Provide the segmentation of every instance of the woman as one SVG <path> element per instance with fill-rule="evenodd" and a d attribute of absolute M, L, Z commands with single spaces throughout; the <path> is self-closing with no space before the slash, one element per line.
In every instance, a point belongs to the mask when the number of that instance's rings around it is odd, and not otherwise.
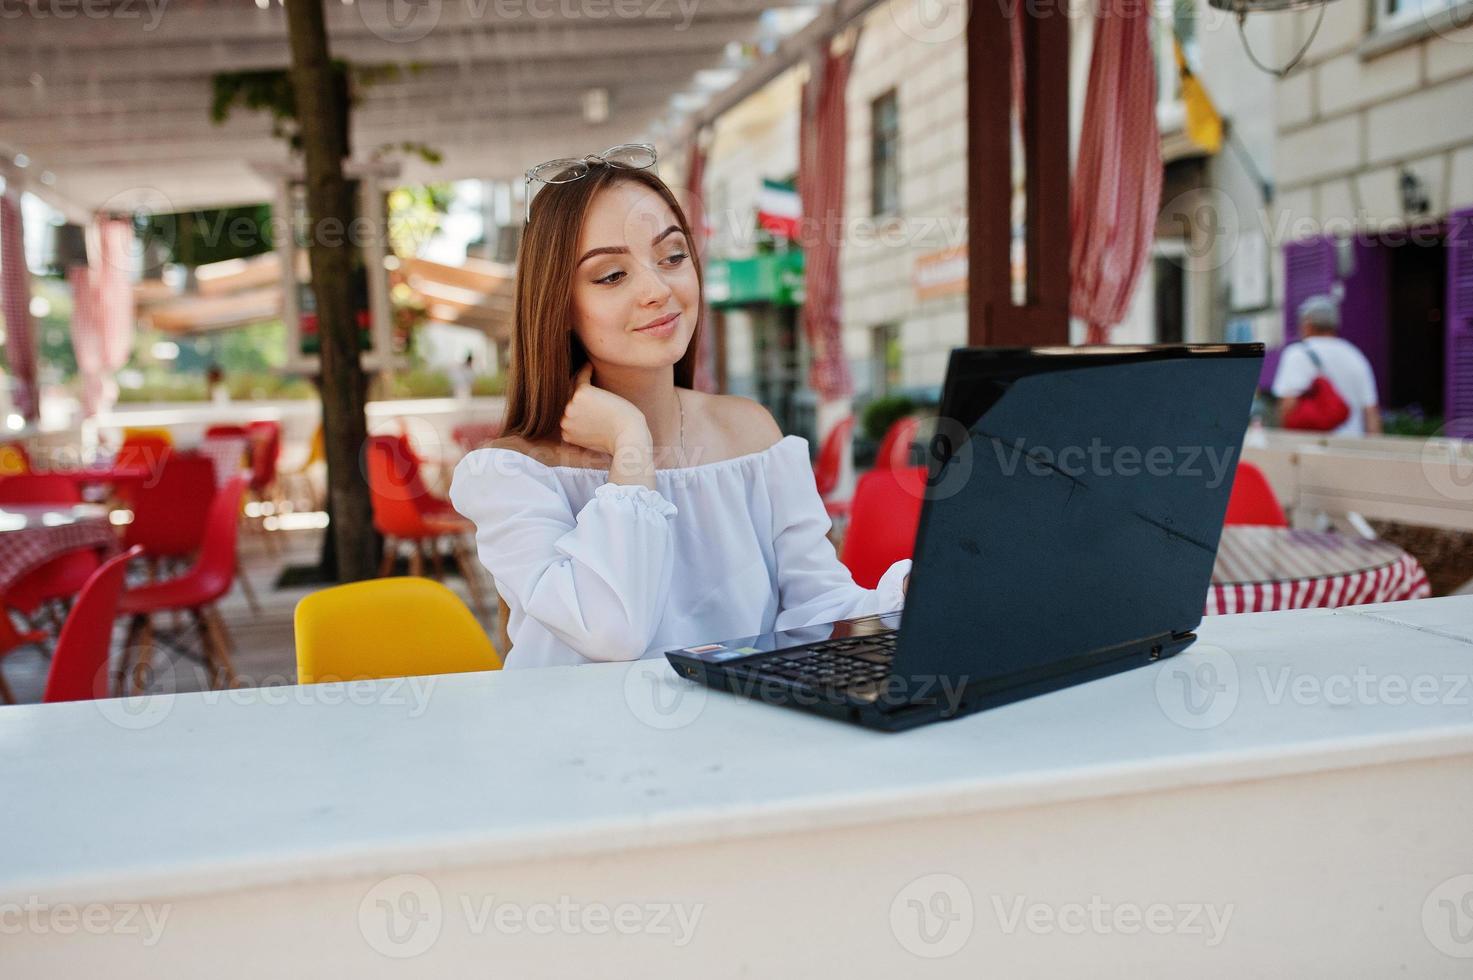
<path fill-rule="evenodd" d="M 830 522 L 814 484 L 806 440 L 782 434 L 766 408 L 746 398 L 701 393 L 692 386 L 703 302 L 701 273 L 685 215 L 669 189 L 653 171 L 651 150 L 646 161 L 620 165 L 587 156 L 586 175 L 547 185 L 532 202 L 518 257 L 515 328 L 503 438 L 466 456 L 456 468 L 450 494 L 455 508 L 475 523 L 478 552 L 504 604 L 508 668 L 660 657 L 667 649 L 897 609 L 902 603 L 909 560 L 892 565 L 873 591 L 858 587 L 825 536 Z"/>

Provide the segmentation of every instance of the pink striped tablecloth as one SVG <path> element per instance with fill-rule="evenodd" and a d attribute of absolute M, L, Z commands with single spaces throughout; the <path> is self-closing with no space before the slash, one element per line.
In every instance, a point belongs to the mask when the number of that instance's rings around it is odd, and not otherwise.
<path fill-rule="evenodd" d="M 1389 542 L 1351 536 L 1274 527 L 1234 525 L 1223 529 L 1204 612 L 1209 615 L 1320 607 L 1333 607 L 1424 598 L 1431 594 L 1427 576 L 1415 558 Z"/>
<path fill-rule="evenodd" d="M 59 505 L 55 507 L 7 507 L 0 511 L 0 597 L 26 575 L 59 556 L 76 550 L 95 550 L 104 555 L 111 555 L 119 551 L 119 541 L 108 520 L 105 511 L 84 505 L 75 509 Z"/>

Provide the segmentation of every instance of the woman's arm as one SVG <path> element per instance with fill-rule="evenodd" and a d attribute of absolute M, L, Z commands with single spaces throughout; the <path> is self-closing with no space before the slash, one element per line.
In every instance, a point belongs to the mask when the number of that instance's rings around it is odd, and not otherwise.
<path fill-rule="evenodd" d="M 678 514 L 675 506 L 654 490 L 640 484 L 605 483 L 575 516 L 552 471 L 536 461 L 512 450 L 485 449 L 467 455 L 456 468 L 449 495 L 456 509 L 475 524 L 478 555 L 504 597 L 590 661 L 624 661 L 638 659 L 649 647 L 668 600 L 674 559 L 670 521 Z"/>

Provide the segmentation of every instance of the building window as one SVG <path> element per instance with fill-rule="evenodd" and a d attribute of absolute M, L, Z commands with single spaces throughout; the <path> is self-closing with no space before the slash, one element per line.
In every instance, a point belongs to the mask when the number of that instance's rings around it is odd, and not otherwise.
<path fill-rule="evenodd" d="M 870 394 L 872 398 L 884 397 L 893 392 L 899 387 L 901 379 L 901 349 L 898 324 L 888 323 L 872 327 Z"/>
<path fill-rule="evenodd" d="M 899 178 L 898 155 L 899 132 L 898 119 L 898 101 L 896 91 L 892 89 L 871 102 L 871 207 L 873 216 L 899 214 Z"/>
<path fill-rule="evenodd" d="M 1376 28 L 1383 31 L 1393 29 L 1428 18 L 1434 13 L 1452 6 L 1451 0 L 1376 0 Z"/>

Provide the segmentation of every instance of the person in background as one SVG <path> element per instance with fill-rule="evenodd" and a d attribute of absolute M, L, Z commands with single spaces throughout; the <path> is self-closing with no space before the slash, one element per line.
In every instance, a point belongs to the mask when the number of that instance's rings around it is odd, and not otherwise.
<path fill-rule="evenodd" d="M 1338 304 L 1328 295 L 1316 295 L 1304 301 L 1296 312 L 1304 339 L 1284 348 L 1272 386 L 1272 393 L 1279 401 L 1279 417 L 1283 418 L 1292 411 L 1297 400 L 1320 373 L 1326 376 L 1350 409 L 1349 418 L 1330 434 L 1338 436 L 1361 436 L 1381 433 L 1382 429 L 1374 372 L 1368 360 L 1355 345 L 1338 336 L 1340 319 Z"/>
<path fill-rule="evenodd" d="M 469 401 L 472 397 L 474 381 L 476 374 L 473 354 L 467 353 L 463 362 L 451 369 L 451 376 L 453 396 L 457 401 Z"/>
<path fill-rule="evenodd" d="M 214 404 L 221 405 L 229 404 L 231 400 L 229 388 L 225 381 L 224 372 L 217 363 L 211 363 L 206 373 L 207 391 L 210 399 Z"/>

